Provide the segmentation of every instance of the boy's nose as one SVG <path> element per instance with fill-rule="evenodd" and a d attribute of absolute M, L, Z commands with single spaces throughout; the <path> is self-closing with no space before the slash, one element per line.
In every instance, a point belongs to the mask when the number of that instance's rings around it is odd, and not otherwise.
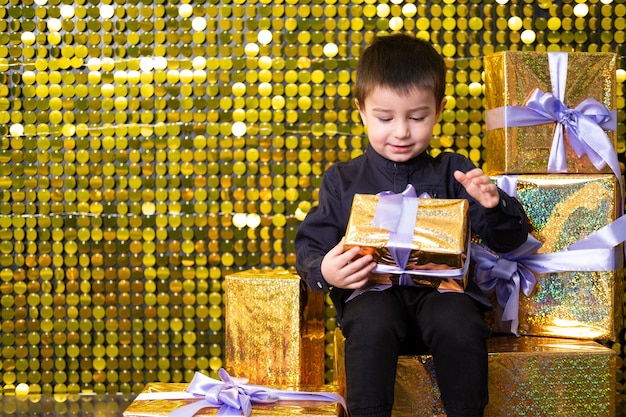
<path fill-rule="evenodd" d="M 410 132 L 409 128 L 407 123 L 403 121 L 398 121 L 395 126 L 394 131 L 394 135 L 399 138 L 405 138 L 409 136 Z"/>

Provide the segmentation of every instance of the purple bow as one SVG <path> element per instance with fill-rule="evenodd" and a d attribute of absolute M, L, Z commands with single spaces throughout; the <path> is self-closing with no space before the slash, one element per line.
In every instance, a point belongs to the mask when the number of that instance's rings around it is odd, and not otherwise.
<path fill-rule="evenodd" d="M 474 274 L 475 281 L 481 290 L 487 293 L 495 289 L 497 302 L 503 308 L 502 321 L 511 321 L 511 332 L 517 335 L 518 321 L 519 297 L 520 291 L 527 296 L 531 296 L 536 284 L 535 274 L 524 264 L 529 262 L 530 258 L 543 244 L 530 235 L 525 243 L 513 251 L 501 254 L 496 254 L 473 242 L 471 248 L 472 258 L 476 264 Z"/>
<path fill-rule="evenodd" d="M 536 124 L 556 122 L 564 128 L 555 130 L 548 166 L 548 173 L 567 172 L 566 163 L 566 157 L 563 130 L 567 133 L 571 147 L 580 159 L 585 154 L 599 171 L 608 164 L 619 166 L 616 158 L 611 157 L 615 152 L 612 144 L 604 130 L 614 126 L 615 121 L 607 108 L 596 100 L 590 98 L 583 101 L 573 109 L 568 108 L 561 100 L 550 93 L 544 93 L 538 89 L 533 92 L 525 107 L 530 111 L 516 112 L 513 121 L 521 117 L 525 117 L 524 124 L 534 120 Z"/>
<path fill-rule="evenodd" d="M 223 368 L 218 371 L 221 380 L 215 380 L 197 371 L 184 394 L 191 395 L 183 398 L 190 398 L 199 400 L 172 411 L 168 417 L 189 417 L 194 415 L 202 409 L 209 407 L 220 407 L 216 415 L 225 416 L 251 416 L 253 403 L 274 403 L 280 400 L 336 402 L 346 409 L 345 401 L 341 395 L 330 392 L 304 392 L 281 390 L 246 384 L 246 379 L 231 377 Z M 158 398 L 159 393 L 152 394 Z"/>

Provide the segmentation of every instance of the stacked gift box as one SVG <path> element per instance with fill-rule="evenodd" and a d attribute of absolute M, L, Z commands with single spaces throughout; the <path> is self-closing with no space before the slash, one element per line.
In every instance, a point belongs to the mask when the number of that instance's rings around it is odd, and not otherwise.
<path fill-rule="evenodd" d="M 517 197 L 524 207 L 531 223 L 531 234 L 540 244 L 535 253 L 541 254 L 542 269 L 534 267 L 532 256 L 518 264 L 531 268 L 536 276 L 536 283 L 520 294 L 516 321 L 512 328 L 501 315 L 506 300 L 496 300 L 495 330 L 517 332 L 522 335 L 604 340 L 615 340 L 622 327 L 623 265 L 621 244 L 623 229 L 616 227 L 623 213 L 623 192 L 621 175 L 615 147 L 617 133 L 615 116 L 616 100 L 616 56 L 612 53 L 571 53 L 501 52 L 485 57 L 485 89 L 487 130 L 485 140 L 487 152 L 486 171 L 508 193 Z"/>
<path fill-rule="evenodd" d="M 622 179 L 616 152 L 615 88 L 616 56 L 611 53 L 572 53 L 501 52 L 485 57 L 486 141 L 487 156 L 485 170 L 503 190 L 521 201 L 531 224 L 531 234 L 525 246 L 508 254 L 496 254 L 474 242 L 475 280 L 492 298 L 496 312 L 490 318 L 494 333 L 514 334 L 520 337 L 494 337 L 490 343 L 490 402 L 487 415 L 615 415 L 616 354 L 598 342 L 616 340 L 622 328 L 623 306 L 623 251 L 624 231 Z M 516 263 L 518 269 L 508 277 L 491 272 L 499 260 Z M 428 373 L 428 359 L 422 358 L 421 364 L 409 363 L 408 369 Z"/>

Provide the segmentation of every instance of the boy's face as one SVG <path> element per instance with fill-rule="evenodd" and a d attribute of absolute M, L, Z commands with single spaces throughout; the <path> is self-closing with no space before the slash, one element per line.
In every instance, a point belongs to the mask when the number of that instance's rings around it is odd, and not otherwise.
<path fill-rule="evenodd" d="M 373 149 L 386 158 L 396 162 L 404 162 L 422 153 L 430 144 L 433 128 L 445 103 L 437 103 L 432 91 L 428 90 L 414 89 L 404 94 L 400 94 L 392 89 L 377 87 L 366 98 L 364 103 L 357 103 L 363 123 L 367 126 L 369 142 Z"/>

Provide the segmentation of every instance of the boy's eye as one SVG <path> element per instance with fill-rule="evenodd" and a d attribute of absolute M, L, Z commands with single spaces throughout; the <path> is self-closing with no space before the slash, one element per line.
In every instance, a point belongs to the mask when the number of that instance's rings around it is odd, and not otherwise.
<path fill-rule="evenodd" d="M 410 119 L 416 121 L 422 121 L 426 118 L 425 117 L 419 116 L 413 116 L 415 117 L 411 117 Z"/>

